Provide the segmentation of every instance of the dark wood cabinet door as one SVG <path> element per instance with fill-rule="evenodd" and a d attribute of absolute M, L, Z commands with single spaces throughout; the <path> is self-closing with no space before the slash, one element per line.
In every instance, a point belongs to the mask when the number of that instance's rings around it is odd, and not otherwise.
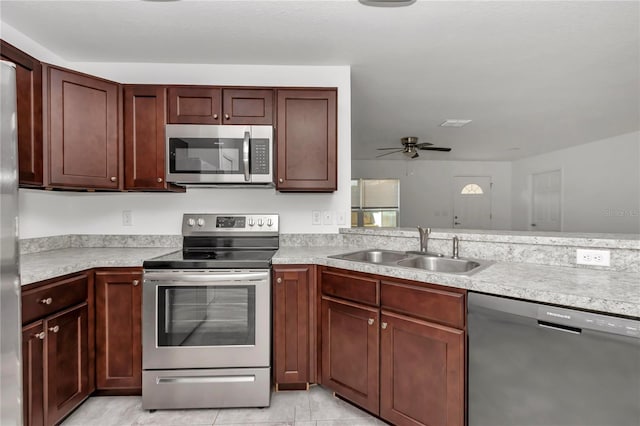
<path fill-rule="evenodd" d="M 313 277 L 313 266 L 305 265 L 276 265 L 273 272 L 273 329 L 274 371 L 275 381 L 278 386 L 282 384 L 307 383 L 311 382 L 311 338 L 313 327 L 310 313 L 313 309 L 310 288 Z"/>
<path fill-rule="evenodd" d="M 268 125 L 273 124 L 273 90 L 269 89 L 225 89 L 223 91 L 223 119 L 222 124 Z"/>
<path fill-rule="evenodd" d="M 88 316 L 88 307 L 85 303 L 51 316 L 44 321 L 46 337 L 46 358 L 47 374 L 45 392 L 46 398 L 47 424 L 55 424 L 74 409 L 89 396 L 89 379 Z"/>
<path fill-rule="evenodd" d="M 117 390 L 124 394 L 140 394 L 142 375 L 141 310 L 142 272 L 137 270 L 124 272 L 107 272 L 97 271 L 95 275 L 96 325 L 96 386 L 98 390 Z"/>
<path fill-rule="evenodd" d="M 277 91 L 277 144 L 276 190 L 285 191 L 310 191 L 328 192 L 337 190 L 337 90 L 287 89 Z"/>
<path fill-rule="evenodd" d="M 166 103 L 165 88 L 161 86 L 125 86 L 124 91 L 124 155 L 125 189 L 163 190 L 167 188 L 165 180 L 165 139 Z"/>
<path fill-rule="evenodd" d="M 465 378 L 464 331 L 383 311 L 381 319 L 380 416 L 395 425 L 461 426 L 464 422 L 464 382 Z"/>
<path fill-rule="evenodd" d="M 221 124 L 221 119 L 222 100 L 221 97 L 221 89 L 208 87 L 170 87 L 167 89 L 168 111 L 168 123 L 173 124 Z"/>
<path fill-rule="evenodd" d="M 43 322 L 39 321 L 22 328 L 22 357 L 23 381 L 22 385 L 23 395 L 23 425 L 28 426 L 42 426 L 45 424 L 44 403 L 44 342 L 45 336 Z"/>
<path fill-rule="evenodd" d="M 119 84 L 85 75 L 53 67 L 48 67 L 48 95 L 49 179 L 48 186 L 57 187 L 73 187 L 107 189 L 118 189 L 120 184 L 119 161 Z"/>
<path fill-rule="evenodd" d="M 43 186 L 43 138 L 42 87 L 42 67 L 39 61 L 0 39 L 0 55 L 3 59 L 16 64 L 17 119 L 17 129 L 19 172 L 19 183 L 23 186 Z"/>
<path fill-rule="evenodd" d="M 322 363 L 322 384 L 332 389 L 340 395 L 373 413 L 378 414 L 379 408 L 379 309 L 330 298 L 323 296 L 321 303 L 322 326 L 321 331 Z"/>

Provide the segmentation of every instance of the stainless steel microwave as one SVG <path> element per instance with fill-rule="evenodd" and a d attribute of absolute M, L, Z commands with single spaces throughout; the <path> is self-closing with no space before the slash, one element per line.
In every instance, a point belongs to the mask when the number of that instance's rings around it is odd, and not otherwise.
<path fill-rule="evenodd" d="M 273 126 L 209 125 L 168 124 L 166 128 L 166 182 L 181 184 L 273 184 Z"/>

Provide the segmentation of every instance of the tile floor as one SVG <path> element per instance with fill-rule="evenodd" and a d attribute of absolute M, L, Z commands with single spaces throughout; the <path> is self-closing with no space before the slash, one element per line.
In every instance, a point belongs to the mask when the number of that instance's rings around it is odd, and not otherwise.
<path fill-rule="evenodd" d="M 262 409 L 254 408 L 234 409 L 158 410 L 152 413 L 141 409 L 141 396 L 91 397 L 69 417 L 63 422 L 61 426 L 127 426 L 150 425 L 205 425 L 308 426 L 365 426 L 386 424 L 363 411 L 333 396 L 331 391 L 319 386 L 312 386 L 309 391 L 285 391 L 273 393 L 270 407 Z"/>

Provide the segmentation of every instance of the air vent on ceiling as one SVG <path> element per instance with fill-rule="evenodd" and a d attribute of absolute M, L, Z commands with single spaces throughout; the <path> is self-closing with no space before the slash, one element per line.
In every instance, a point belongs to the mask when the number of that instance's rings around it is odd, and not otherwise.
<path fill-rule="evenodd" d="M 451 119 L 449 119 L 439 125 L 442 127 L 462 127 L 470 123 L 472 120 Z"/>

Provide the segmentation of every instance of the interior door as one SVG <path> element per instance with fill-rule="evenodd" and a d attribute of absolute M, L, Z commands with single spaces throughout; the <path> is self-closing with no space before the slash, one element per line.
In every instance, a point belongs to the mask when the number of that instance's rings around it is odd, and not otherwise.
<path fill-rule="evenodd" d="M 453 178 L 453 228 L 472 229 L 491 229 L 491 176 L 457 176 Z"/>
<path fill-rule="evenodd" d="M 541 231 L 561 231 L 561 170 L 555 170 L 548 172 L 540 173 L 532 175 L 532 198 L 531 229 Z"/>

